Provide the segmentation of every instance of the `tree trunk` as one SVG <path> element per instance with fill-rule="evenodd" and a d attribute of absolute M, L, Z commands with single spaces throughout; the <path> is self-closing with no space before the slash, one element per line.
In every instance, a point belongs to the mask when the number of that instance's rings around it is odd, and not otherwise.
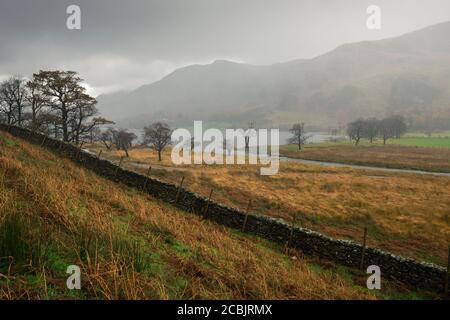
<path fill-rule="evenodd" d="M 22 121 L 22 107 L 20 106 L 18 106 L 18 126 L 21 127 Z"/>
<path fill-rule="evenodd" d="M 161 161 L 162 160 L 161 155 L 161 150 L 158 150 L 158 161 Z"/>
<path fill-rule="evenodd" d="M 62 106 L 62 122 L 63 136 L 63 140 L 64 142 L 68 142 L 68 131 L 67 116 L 67 111 L 64 103 Z"/>

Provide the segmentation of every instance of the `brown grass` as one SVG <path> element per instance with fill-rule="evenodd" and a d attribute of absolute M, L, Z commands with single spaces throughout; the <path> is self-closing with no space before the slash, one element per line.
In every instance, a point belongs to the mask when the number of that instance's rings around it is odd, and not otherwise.
<path fill-rule="evenodd" d="M 392 168 L 400 168 L 440 172 L 450 172 L 450 150 L 442 148 L 433 148 L 413 147 L 388 145 L 384 146 L 353 146 L 341 145 L 333 147 L 307 147 L 299 151 L 291 146 L 283 147 L 280 152 L 284 155 L 291 157 L 312 160 L 347 163 L 361 165 L 368 165 Z"/>
<path fill-rule="evenodd" d="M 356 285 L 359 280 L 347 270 L 330 265 L 321 266 L 296 252 L 282 253 L 279 247 L 268 242 L 241 234 L 203 220 L 196 216 L 181 212 L 150 197 L 103 179 L 38 147 L 31 146 L 2 132 L 0 138 L 0 236 L 9 221 L 18 222 L 10 224 L 20 235 L 9 249 L 15 252 L 22 247 L 26 258 L 21 260 L 17 254 L 1 257 L 0 262 L 0 299 L 62 299 L 66 298 L 89 299 L 220 299 L 372 299 L 390 294 L 389 285 L 377 296 Z M 70 264 L 79 265 L 82 270 L 82 290 L 75 292 L 65 289 L 65 269 Z"/>
<path fill-rule="evenodd" d="M 145 173 L 149 164 L 153 166 L 151 176 L 173 183 L 179 183 L 183 175 L 185 178 L 184 187 L 208 197 L 211 188 L 214 189 L 213 200 L 245 210 L 250 199 L 252 203 L 251 211 L 292 222 L 294 214 L 299 225 L 339 238 L 361 241 L 364 225 L 369 227 L 369 245 L 406 256 L 442 264 L 446 263 L 448 247 L 450 240 L 450 178 L 404 173 L 391 173 L 379 171 L 328 167 L 282 162 L 279 174 L 268 177 L 260 176 L 258 167 L 245 165 L 231 166 L 183 166 L 175 167 L 171 164 L 169 151 L 165 153 L 162 162 L 157 162 L 155 154 L 146 149 L 134 149 L 124 164 L 127 168 Z M 103 154 L 112 159 L 118 159 L 121 154 L 120 150 Z"/>

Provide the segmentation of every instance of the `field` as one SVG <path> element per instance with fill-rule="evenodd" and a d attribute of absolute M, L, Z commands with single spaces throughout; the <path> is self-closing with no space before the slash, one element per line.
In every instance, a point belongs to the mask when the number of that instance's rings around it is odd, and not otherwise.
<path fill-rule="evenodd" d="M 369 234 L 368 245 L 406 256 L 445 265 L 450 237 L 450 178 L 416 174 L 317 166 L 282 161 L 279 174 L 272 176 L 260 176 L 258 167 L 246 165 L 230 166 L 219 165 L 213 166 L 197 165 L 172 166 L 169 150 L 164 153 L 162 162 L 157 161 L 155 153 L 147 149 L 134 149 L 130 154 L 130 158 L 124 160 L 122 165 L 132 170 L 145 174 L 151 164 L 151 176 L 169 182 L 178 184 L 184 175 L 184 187 L 207 197 L 213 188 L 213 200 L 245 210 L 251 201 L 251 211 L 260 214 L 282 219 L 315 230 L 337 238 L 361 241 L 364 226 L 368 226 Z M 124 155 L 122 151 L 103 151 L 103 156 L 117 162 Z"/>
<path fill-rule="evenodd" d="M 141 193 L 103 179 L 88 171 L 39 147 L 30 145 L 5 133 L 0 134 L 0 299 L 238 299 L 350 299 L 425 298 L 430 296 L 407 290 L 385 281 L 381 292 L 372 292 L 360 286 L 364 281 L 358 272 L 302 256 L 299 252 L 284 249 L 275 244 L 222 227 L 176 209 Z M 74 263 L 82 269 L 82 290 L 69 291 L 66 287 L 66 268 Z M 234 175 L 242 178 L 246 175 L 238 172 Z"/>
<path fill-rule="evenodd" d="M 422 147 L 431 148 L 443 148 L 450 149 L 450 137 L 419 137 L 409 136 L 407 137 L 403 137 L 400 139 L 395 139 L 389 142 L 390 144 L 408 146 Z"/>
<path fill-rule="evenodd" d="M 280 147 L 280 154 L 295 158 L 352 164 L 404 169 L 410 169 L 440 172 L 450 172 L 450 149 L 445 148 L 425 147 L 405 146 L 409 143 L 413 144 L 420 140 L 427 140 L 423 144 L 433 145 L 433 138 L 402 138 L 404 146 L 394 145 L 388 145 L 384 146 L 378 144 L 370 145 L 366 143 L 356 146 L 346 142 L 334 143 L 330 142 L 321 144 L 307 145 L 300 152 L 297 146 L 292 145 Z"/>

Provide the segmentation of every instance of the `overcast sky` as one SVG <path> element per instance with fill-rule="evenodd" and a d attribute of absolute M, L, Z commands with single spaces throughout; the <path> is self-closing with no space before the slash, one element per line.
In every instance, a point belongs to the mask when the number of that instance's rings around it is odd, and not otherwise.
<path fill-rule="evenodd" d="M 450 21 L 450 1 L 444 0 L 126 0 L 0 0 L 0 79 L 13 74 L 29 75 L 41 69 L 71 69 L 79 72 L 94 95 L 124 89 L 131 89 L 157 80 L 179 67 L 194 63 L 207 64 L 219 58 L 255 64 L 269 64 L 301 58 L 310 58 L 326 52 L 344 43 L 392 37 L 444 21 Z M 367 7 L 372 4 L 380 6 L 382 11 L 382 30 L 368 30 L 366 26 Z M 81 30 L 67 30 L 66 25 L 66 9 L 71 3 L 81 6 Z"/>

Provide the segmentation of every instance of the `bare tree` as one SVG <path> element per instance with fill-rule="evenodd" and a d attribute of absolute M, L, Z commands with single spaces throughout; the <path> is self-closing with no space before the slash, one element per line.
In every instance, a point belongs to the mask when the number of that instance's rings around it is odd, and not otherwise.
<path fill-rule="evenodd" d="M 10 81 L 12 81 L 13 85 L 13 90 L 12 92 L 17 112 L 17 122 L 18 126 L 22 126 L 22 123 L 25 104 L 25 99 L 27 95 L 27 91 L 26 82 L 21 76 L 14 76 L 16 77 L 12 77 Z"/>
<path fill-rule="evenodd" d="M 289 143 L 297 145 L 299 150 L 301 150 L 303 145 L 305 144 L 307 140 L 311 136 L 306 135 L 305 132 L 304 127 L 304 123 L 295 123 L 289 131 L 291 132 L 293 136 L 289 139 Z"/>
<path fill-rule="evenodd" d="M 8 81 L 5 81 L 0 84 L 0 113 L 2 114 L 2 118 L 4 118 L 4 122 L 9 125 L 14 123 L 14 117 L 15 107 L 14 100 L 11 94 L 10 86 Z"/>
<path fill-rule="evenodd" d="M 393 128 L 395 138 L 399 139 L 403 135 L 405 134 L 407 130 L 407 126 L 406 121 L 404 117 L 400 115 L 395 115 L 391 117 L 394 127 Z"/>
<path fill-rule="evenodd" d="M 0 86 L 0 112 L 3 113 L 7 124 L 12 125 L 17 123 L 21 124 L 22 119 L 21 115 L 23 106 L 20 99 L 19 104 L 17 104 L 18 98 L 22 95 L 16 91 L 21 87 L 17 83 L 16 78 L 13 77 L 9 79 L 2 82 Z"/>
<path fill-rule="evenodd" d="M 28 103 L 31 109 L 31 117 L 29 126 L 32 131 L 36 130 L 40 127 L 42 123 L 38 122 L 38 119 L 41 119 L 40 114 L 44 107 L 48 107 L 50 104 L 50 99 L 42 91 L 41 85 L 34 75 L 32 80 L 28 81 L 26 84 L 27 90 L 28 88 L 28 93 L 25 99 Z"/>
<path fill-rule="evenodd" d="M 101 132 L 98 138 L 98 140 L 104 144 L 107 150 L 111 150 L 111 149 L 114 144 L 114 137 L 113 133 L 114 129 L 110 128 L 109 128 L 106 130 Z"/>
<path fill-rule="evenodd" d="M 132 144 L 135 139 L 137 139 L 137 137 L 135 134 L 124 129 L 120 129 L 118 130 L 113 130 L 113 135 L 117 149 L 125 151 L 126 155 L 126 157 L 130 157 L 128 151 L 132 148 Z"/>
<path fill-rule="evenodd" d="M 375 118 L 371 118 L 364 120 L 364 124 L 363 137 L 368 139 L 372 144 L 374 140 L 378 136 L 379 126 L 379 121 Z"/>
<path fill-rule="evenodd" d="M 248 154 L 249 154 L 250 144 L 250 140 L 252 133 L 254 129 L 254 124 L 255 123 L 251 122 L 248 127 L 248 128 L 245 133 L 245 153 Z"/>
<path fill-rule="evenodd" d="M 391 116 L 384 119 L 380 121 L 380 127 L 379 125 L 380 135 L 383 140 L 383 144 L 385 145 L 388 139 L 393 138 L 399 138 L 405 133 L 407 128 L 404 117 L 396 115 L 395 116 Z"/>
<path fill-rule="evenodd" d="M 171 143 L 171 135 L 172 131 L 168 125 L 160 122 L 156 122 L 149 126 L 144 128 L 144 134 L 143 136 L 144 144 L 149 146 L 153 149 L 157 151 L 158 155 L 158 160 L 161 161 L 161 153 L 165 147 Z"/>
<path fill-rule="evenodd" d="M 57 114 L 60 120 L 59 122 L 62 132 L 62 140 L 68 142 L 77 141 L 79 138 L 80 122 L 82 123 L 97 113 L 94 107 L 96 100 L 85 93 L 85 88 L 81 85 L 82 79 L 78 77 L 77 73 L 72 71 L 42 71 L 34 75 L 34 79 L 38 82 L 42 91 L 45 96 L 49 97 L 52 111 Z"/>
<path fill-rule="evenodd" d="M 350 139 L 355 141 L 355 146 L 358 145 L 364 133 L 365 123 L 364 119 L 359 119 L 355 121 L 350 123 L 349 122 L 347 129 L 347 133 Z"/>

